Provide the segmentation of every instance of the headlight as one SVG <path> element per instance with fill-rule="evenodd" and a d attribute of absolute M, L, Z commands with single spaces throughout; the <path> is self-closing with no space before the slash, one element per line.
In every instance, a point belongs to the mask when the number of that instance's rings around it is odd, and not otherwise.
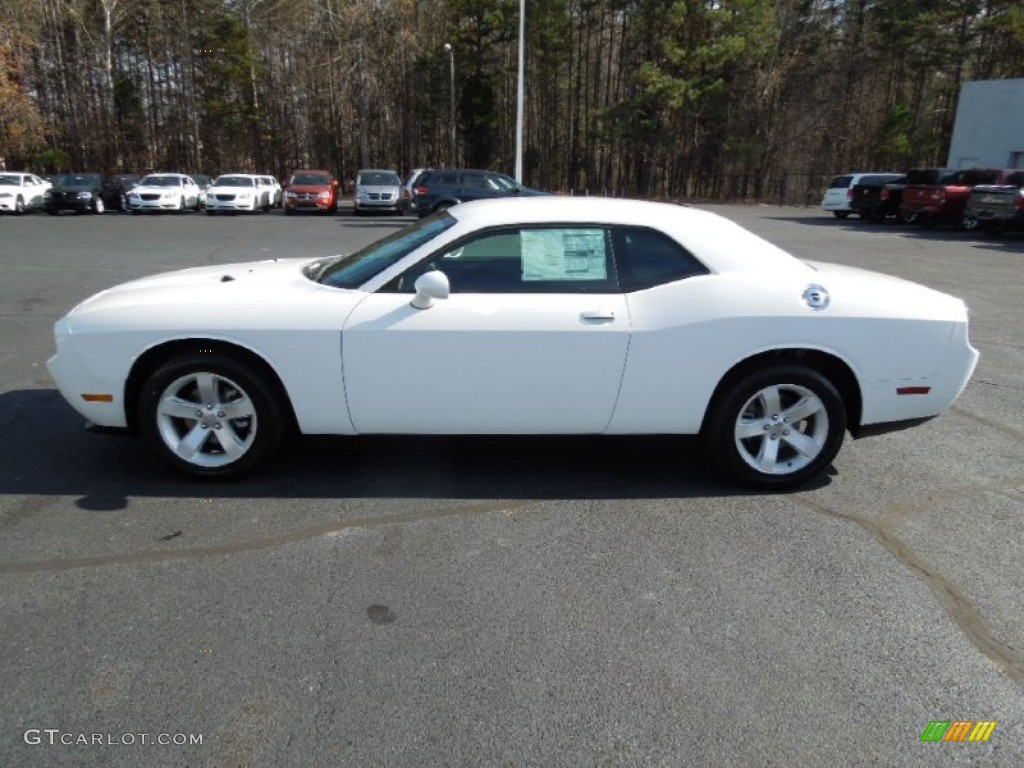
<path fill-rule="evenodd" d="M 318 198 L 321 199 L 329 199 L 330 195 L 329 191 L 325 191 L 320 193 L 319 192 Z"/>
<path fill-rule="evenodd" d="M 298 194 L 295 192 L 290 190 L 285 193 L 286 198 L 291 198 L 293 199 L 298 197 Z"/>
<path fill-rule="evenodd" d="M 175 192 L 164 192 L 161 196 L 165 199 L 171 199 L 177 197 L 177 193 Z"/>
<path fill-rule="evenodd" d="M 93 195 L 91 191 L 81 191 L 77 193 L 77 198 L 82 199 L 91 199 Z"/>
<path fill-rule="evenodd" d="M 242 192 L 237 195 L 237 199 L 242 200 L 247 200 L 253 197 L 253 192 Z"/>

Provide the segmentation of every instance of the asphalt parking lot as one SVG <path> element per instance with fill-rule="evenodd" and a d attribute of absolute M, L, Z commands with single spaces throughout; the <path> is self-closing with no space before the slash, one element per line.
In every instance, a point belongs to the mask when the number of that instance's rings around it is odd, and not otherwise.
<path fill-rule="evenodd" d="M 695 440 L 306 439 L 260 477 L 228 484 L 188 482 L 162 468 L 134 440 L 87 434 L 45 374 L 53 320 L 83 298 L 120 281 L 180 267 L 281 256 L 319 256 L 352 250 L 402 224 L 402 219 L 266 215 L 230 217 L 121 215 L 0 217 L 0 766 L 698 766 L 1023 765 L 1024 744 L 1024 237 L 984 238 L 848 220 L 841 222 L 816 209 L 764 206 L 709 206 L 798 255 L 893 273 L 966 298 L 972 310 L 972 340 L 982 356 L 972 382 L 952 411 L 914 430 L 846 443 L 827 479 L 796 494 L 776 495 L 740 491 L 719 480 Z M 930 721 L 996 721 L 986 742 L 921 742 Z"/>

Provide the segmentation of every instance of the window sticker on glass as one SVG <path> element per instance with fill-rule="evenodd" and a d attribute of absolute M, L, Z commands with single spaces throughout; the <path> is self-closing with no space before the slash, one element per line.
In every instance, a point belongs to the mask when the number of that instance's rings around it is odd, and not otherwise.
<path fill-rule="evenodd" d="M 523 281 L 584 280 L 607 280 L 607 267 L 605 235 L 603 229 L 539 229 L 521 231 Z"/>

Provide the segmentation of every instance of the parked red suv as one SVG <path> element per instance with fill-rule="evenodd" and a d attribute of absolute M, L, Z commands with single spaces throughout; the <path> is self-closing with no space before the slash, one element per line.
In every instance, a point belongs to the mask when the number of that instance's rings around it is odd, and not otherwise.
<path fill-rule="evenodd" d="M 284 197 L 284 212 L 289 215 L 302 210 L 332 214 L 336 213 L 339 183 L 329 171 L 304 169 L 294 171 L 285 188 Z"/>

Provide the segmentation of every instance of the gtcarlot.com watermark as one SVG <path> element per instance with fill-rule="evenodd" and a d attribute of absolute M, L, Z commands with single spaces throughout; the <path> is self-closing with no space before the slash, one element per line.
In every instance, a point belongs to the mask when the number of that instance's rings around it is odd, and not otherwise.
<path fill-rule="evenodd" d="M 39 729 L 31 728 L 24 731 L 23 740 L 27 745 L 70 746 L 138 746 L 142 745 L 177 746 L 194 746 L 203 744 L 203 734 L 181 733 L 115 732 L 93 733 L 67 731 L 51 728 Z"/>

